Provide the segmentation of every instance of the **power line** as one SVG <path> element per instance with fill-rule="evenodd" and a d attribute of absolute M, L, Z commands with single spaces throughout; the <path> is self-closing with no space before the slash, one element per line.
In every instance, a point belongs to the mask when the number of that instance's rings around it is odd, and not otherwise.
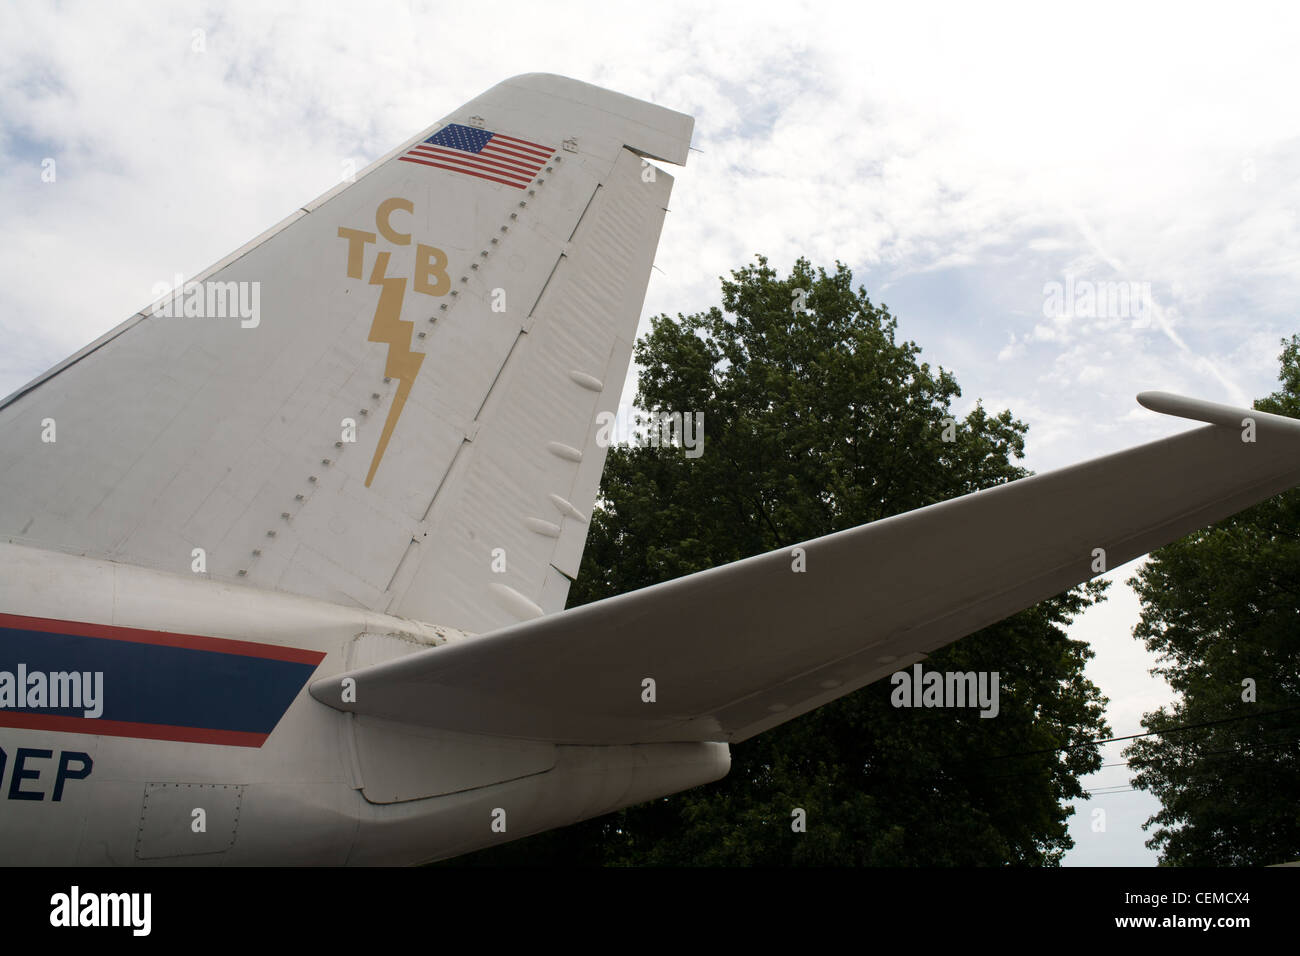
<path fill-rule="evenodd" d="M 1087 743 L 1104 743 L 1110 740 L 1124 740 L 1221 724 L 1249 717 L 1263 717 L 1300 710 L 1299 706 L 1255 714 L 1185 725 L 1164 730 L 1093 741 L 1052 749 L 1052 748 L 1002 755 L 993 759 L 1007 759 L 1016 757 L 1049 754 L 1072 750 Z M 1050 766 L 992 775 L 992 779 L 1005 779 L 1044 773 L 1050 774 L 1059 770 L 1059 766 Z M 1197 755 L 1197 759 L 1208 757 L 1243 753 L 1240 747 L 1214 751 L 1205 751 Z M 1287 725 L 1260 731 L 1260 736 L 1300 730 L 1300 727 Z M 1097 769 L 1131 764 L 1134 760 L 1127 759 L 1103 765 Z M 1259 746 L 1274 748 L 1287 745 L 1290 740 L 1275 743 L 1267 742 Z"/>
<path fill-rule="evenodd" d="M 1198 760 L 1210 756 L 1242 754 L 1242 750 L 1238 748 L 1228 748 L 1214 751 L 1201 751 L 1195 755 Z M 1103 769 L 1121 766 L 1129 766 L 1140 758 L 1133 758 L 1102 764 L 1095 773 Z M 1287 726 L 1262 731 L 1260 736 L 1264 736 L 1299 729 Z M 1266 748 L 1275 748 L 1289 744 L 1291 740 L 1273 743 L 1268 741 L 1259 745 Z"/>
<path fill-rule="evenodd" d="M 1252 714 L 1246 714 L 1140 733 L 1086 741 L 1054 748 L 1048 748 L 994 756 L 992 760 L 1044 754 L 1064 752 L 1092 745 L 1136 739 L 1148 736 L 1163 735 L 1224 724 L 1246 719 L 1256 719 L 1272 715 L 1300 711 L 1300 705 Z"/>
<path fill-rule="evenodd" d="M 1149 789 L 1138 786 L 1125 786 L 1121 784 L 1113 784 L 1084 789 L 1086 795 L 1100 794 L 1104 795 L 1108 792 L 1118 793 L 1127 791 Z M 1214 751 L 1204 751 L 1196 755 L 1197 761 L 1213 758 L 1242 754 L 1240 750 L 1231 748 Z M 1283 746 L 1289 746 L 1292 742 L 1288 740 L 1275 743 L 1260 745 L 1267 749 L 1276 749 Z M 1106 765 L 1111 766 L 1123 765 L 1126 761 L 1119 764 Z"/>

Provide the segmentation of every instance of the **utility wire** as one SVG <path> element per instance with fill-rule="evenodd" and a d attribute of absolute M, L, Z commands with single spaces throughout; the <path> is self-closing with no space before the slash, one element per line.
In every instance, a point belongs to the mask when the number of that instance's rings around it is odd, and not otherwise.
<path fill-rule="evenodd" d="M 1246 719 L 1256 719 L 1272 715 L 1300 711 L 1300 704 L 1291 707 L 1251 714 L 1246 714 L 1140 733 L 1086 741 L 1054 748 L 1048 748 L 994 756 L 993 760 L 1069 751 L 1087 746 L 1140 738 L 1155 735 L 1163 735 L 1224 724 Z"/>
<path fill-rule="evenodd" d="M 1110 740 L 1125 740 L 1177 731 L 1203 728 L 1249 717 L 1261 717 L 1300 710 L 1300 706 L 1269 711 L 1259 714 L 1242 716 L 1186 725 L 1164 731 L 1153 731 L 1143 734 L 1127 735 L 1107 740 L 1090 741 L 1085 743 L 1104 743 Z M 1016 757 L 1051 754 L 1074 749 L 1085 744 L 1077 744 L 1053 749 L 1052 748 L 1002 755 L 991 759 L 1008 759 Z M 992 775 L 992 779 L 1004 779 L 1043 773 L 1051 773 L 1060 768 L 1054 766 L 1033 768 L 1028 770 Z M 1198 754 L 1198 758 L 1221 755 L 1242 754 L 1241 748 L 1230 748 L 1216 751 L 1208 751 Z M 1294 731 L 1300 728 L 1292 725 L 1266 729 L 1260 732 L 1262 736 Z M 1272 749 L 1290 744 L 1290 740 L 1275 742 L 1266 742 L 1260 745 Z M 1102 768 L 1131 764 L 1134 760 L 1126 759 L 1110 764 L 1103 764 Z"/>

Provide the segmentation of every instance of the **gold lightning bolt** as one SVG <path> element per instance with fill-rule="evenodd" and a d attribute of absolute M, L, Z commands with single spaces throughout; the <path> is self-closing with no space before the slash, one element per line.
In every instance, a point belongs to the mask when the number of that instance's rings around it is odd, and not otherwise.
<path fill-rule="evenodd" d="M 423 361 L 426 355 L 410 350 L 414 324 L 400 319 L 406 283 L 405 278 L 386 276 L 390 252 L 379 252 L 369 283 L 382 287 L 367 341 L 390 344 L 385 370 L 386 377 L 398 379 L 399 384 L 374 454 L 365 485 L 370 486 Z"/>

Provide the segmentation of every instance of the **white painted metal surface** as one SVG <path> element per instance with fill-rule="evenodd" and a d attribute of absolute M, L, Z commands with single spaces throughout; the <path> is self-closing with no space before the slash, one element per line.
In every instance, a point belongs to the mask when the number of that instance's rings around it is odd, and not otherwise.
<path fill-rule="evenodd" d="M 257 283 L 261 314 L 250 328 L 239 317 L 163 317 L 153 306 L 0 405 L 0 445 L 11 451 L 0 467 L 0 531 L 10 539 L 166 570 L 187 571 L 193 548 L 205 548 L 208 576 L 484 631 L 562 607 L 579 559 L 605 453 L 594 441 L 597 410 L 616 410 L 672 180 L 641 155 L 684 163 L 693 122 L 687 116 L 560 77 L 531 75 L 504 82 L 440 121 L 348 184 L 343 184 L 199 277 L 201 281 Z M 535 175 L 523 182 L 498 181 L 494 161 L 512 169 L 528 162 L 513 153 L 469 167 L 489 178 L 402 160 L 412 145 L 478 116 L 490 131 L 545 148 Z M 380 256 L 400 306 L 378 322 L 385 300 L 373 280 Z M 46 419 L 57 422 L 57 442 L 39 440 Z M 578 450 L 576 459 L 554 455 L 555 442 Z M 506 572 L 493 571 L 493 550 L 505 552 Z M 573 503 L 573 511 L 557 509 L 553 497 Z"/>
<path fill-rule="evenodd" d="M 925 654 L 1096 575 L 1098 558 L 1107 570 L 1300 483 L 1300 422 L 1276 416 L 1249 441 L 1243 441 L 1243 417 L 1266 418 L 1248 409 L 1223 409 L 1224 425 L 1211 426 L 803 543 L 803 572 L 797 573 L 791 547 L 508 628 L 474 642 L 426 651 L 348 674 L 362 691 L 354 702 L 342 702 L 334 678 L 317 680 L 311 692 L 333 707 L 466 732 L 563 742 L 740 741 L 911 664 Z M 658 701 L 647 707 L 636 692 L 646 676 L 657 682 Z"/>
<path fill-rule="evenodd" d="M 931 650 L 1094 575 L 1097 547 L 1111 567 L 1300 482 L 1300 439 L 1291 420 L 1146 392 L 1149 407 L 1215 423 L 1175 437 L 806 543 L 801 570 L 786 549 L 559 614 L 581 555 L 604 460 L 596 415 L 615 409 L 672 180 L 643 157 L 685 162 L 691 118 L 561 77 L 526 75 L 498 85 L 199 277 L 259 292 L 257 315 L 173 317 L 152 306 L 0 404 L 0 863 L 19 864 L 395 864 L 449 857 L 718 779 L 729 769 L 728 746 L 887 674 Z M 1260 420 L 1248 443 L 1237 426 L 1252 413 Z"/>
<path fill-rule="evenodd" d="M 594 440 L 597 411 L 616 409 L 672 179 L 644 157 L 683 164 L 693 127 L 690 117 L 565 78 L 532 74 L 501 83 L 195 278 L 226 291 L 256 290 L 257 312 L 175 316 L 157 302 L 0 403 L 0 674 L 1 863 L 408 863 L 464 852 L 718 778 L 729 766 L 726 745 L 683 743 L 660 747 L 569 747 L 494 739 L 338 713 L 306 694 L 307 677 L 365 667 L 561 608 L 578 565 L 605 452 Z M 80 690 L 102 681 L 99 716 L 47 692 L 56 680 Z"/>

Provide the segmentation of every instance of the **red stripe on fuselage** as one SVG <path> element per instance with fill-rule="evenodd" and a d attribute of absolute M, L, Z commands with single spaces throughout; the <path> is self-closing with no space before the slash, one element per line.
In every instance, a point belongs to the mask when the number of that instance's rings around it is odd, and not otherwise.
<path fill-rule="evenodd" d="M 0 613 L 0 628 L 7 628 L 159 645 L 306 664 L 317 666 L 327 655 L 323 652 L 246 641 L 110 625 L 32 617 Z"/>
<path fill-rule="evenodd" d="M 56 715 L 48 715 L 0 710 L 0 727 L 7 727 L 68 733 L 149 739 L 249 747 L 261 747 L 270 734 L 263 733 L 173 726 Z"/>

